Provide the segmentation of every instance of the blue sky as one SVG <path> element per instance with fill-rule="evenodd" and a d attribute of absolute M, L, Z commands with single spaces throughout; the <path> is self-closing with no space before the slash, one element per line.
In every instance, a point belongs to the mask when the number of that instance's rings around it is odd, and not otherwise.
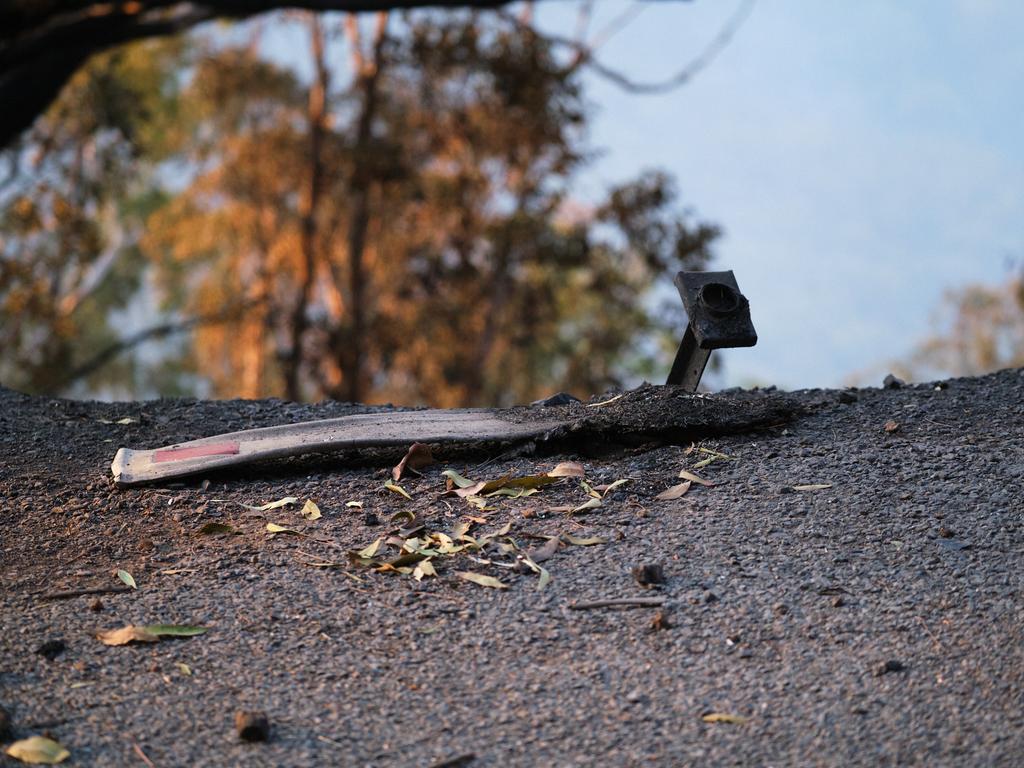
<path fill-rule="evenodd" d="M 757 348 L 726 352 L 725 385 L 771 383 L 787 388 L 843 385 L 855 379 L 878 384 L 889 360 L 901 358 L 929 332 L 929 323 L 946 289 L 970 282 L 996 282 L 1006 278 L 1011 261 L 1024 262 L 1024 8 L 1019 0 L 758 0 L 747 22 L 721 56 L 691 83 L 665 96 L 631 96 L 595 76 L 588 76 L 588 94 L 596 112 L 590 139 L 605 155 L 581 180 L 580 195 L 590 195 L 645 168 L 661 166 L 675 173 L 685 200 L 700 216 L 720 223 L 727 232 L 718 249 L 718 267 L 733 269 L 751 304 L 760 339 Z M 738 5 L 734 2 L 699 0 L 692 2 L 652 2 L 630 25 L 601 48 L 599 57 L 638 80 L 663 78 L 700 52 Z M 575 27 L 577 3 L 548 2 L 537 5 L 541 27 L 568 35 Z M 623 10 L 625 3 L 599 2 L 593 30 Z"/>

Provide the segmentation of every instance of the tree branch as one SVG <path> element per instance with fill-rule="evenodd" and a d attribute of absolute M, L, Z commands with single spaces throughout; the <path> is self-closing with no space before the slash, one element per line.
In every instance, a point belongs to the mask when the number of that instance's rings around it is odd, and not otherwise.
<path fill-rule="evenodd" d="M 189 318 L 179 321 L 159 324 L 139 331 L 132 335 L 113 343 L 67 373 L 62 386 L 67 386 L 99 370 L 120 355 L 146 342 L 188 332 L 201 325 L 213 325 L 227 322 L 236 319 L 256 302 L 249 302 L 217 313 Z"/>

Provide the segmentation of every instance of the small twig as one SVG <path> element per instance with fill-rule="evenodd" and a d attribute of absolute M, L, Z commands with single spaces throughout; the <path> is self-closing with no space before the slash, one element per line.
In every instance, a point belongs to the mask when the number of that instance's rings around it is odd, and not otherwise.
<path fill-rule="evenodd" d="M 570 603 L 567 607 L 571 610 L 586 610 L 610 607 L 655 607 L 663 605 L 665 601 L 664 598 L 653 597 L 651 598 L 625 598 L 598 600 L 594 601 Z"/>
<path fill-rule="evenodd" d="M 45 594 L 39 596 L 39 600 L 58 600 L 69 599 L 81 596 L 130 592 L 134 590 L 130 587 L 126 586 L 112 586 L 110 587 L 96 587 L 56 592 Z"/>
<path fill-rule="evenodd" d="M 133 750 L 145 764 L 149 768 L 156 768 L 155 764 L 151 761 L 141 748 L 137 743 L 133 742 L 132 744 Z"/>

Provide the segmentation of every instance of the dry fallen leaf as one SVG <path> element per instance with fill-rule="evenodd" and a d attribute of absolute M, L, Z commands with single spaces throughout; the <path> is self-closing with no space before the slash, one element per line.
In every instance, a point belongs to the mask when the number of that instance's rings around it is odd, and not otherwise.
<path fill-rule="evenodd" d="M 594 486 L 593 490 L 600 493 L 602 498 L 607 497 L 610 492 L 626 483 L 630 482 L 631 478 L 624 478 L 615 481 L 609 484 L 605 484 Z"/>
<path fill-rule="evenodd" d="M 702 721 L 709 723 L 717 723 L 744 724 L 748 722 L 749 718 L 736 714 L 717 712 L 712 712 L 702 716 Z"/>
<path fill-rule="evenodd" d="M 584 467 L 580 462 L 561 462 L 546 474 L 551 477 L 585 477 L 585 472 Z"/>
<path fill-rule="evenodd" d="M 116 573 L 117 577 L 126 585 L 133 589 L 137 589 L 137 585 L 132 575 L 124 569 L 118 569 Z"/>
<path fill-rule="evenodd" d="M 469 480 L 455 471 L 450 469 L 444 471 L 440 474 L 446 478 L 446 485 L 449 490 L 455 487 L 460 488 L 464 488 L 475 485 L 475 481 Z"/>
<path fill-rule="evenodd" d="M 418 470 L 435 462 L 429 445 L 416 442 L 411 445 L 403 459 L 392 470 L 392 479 L 396 482 L 401 479 L 404 473 L 419 474 Z"/>
<path fill-rule="evenodd" d="M 658 494 L 654 499 L 661 500 L 672 500 L 680 498 L 688 492 L 692 484 L 692 480 L 688 480 L 680 484 L 675 485 Z"/>
<path fill-rule="evenodd" d="M 281 534 L 302 536 L 303 535 L 300 531 L 283 526 L 270 522 L 266 523 L 266 532 L 273 534 Z"/>
<path fill-rule="evenodd" d="M 884 431 L 888 433 L 893 433 L 897 432 L 900 428 L 900 424 L 894 420 L 889 419 L 884 425 Z"/>
<path fill-rule="evenodd" d="M 128 644 L 134 642 L 144 642 L 151 643 L 158 642 L 160 638 L 156 635 L 147 631 L 144 627 L 136 626 L 127 626 L 118 629 L 105 631 L 97 633 L 96 636 L 103 644 L 110 646 L 119 646 Z"/>
<path fill-rule="evenodd" d="M 260 506 L 256 506 L 241 504 L 242 507 L 252 511 L 262 512 L 280 508 L 298 503 L 298 498 L 289 496 L 273 502 L 269 502 Z"/>
<path fill-rule="evenodd" d="M 302 516 L 308 520 L 315 520 L 322 517 L 321 511 L 316 503 L 309 499 L 305 503 L 301 511 Z"/>
<path fill-rule="evenodd" d="M 37 735 L 14 742 L 4 751 L 7 755 L 24 763 L 30 764 L 51 765 L 59 764 L 70 757 L 70 752 L 58 742 L 43 736 Z"/>
<path fill-rule="evenodd" d="M 600 498 L 590 498 L 585 502 L 569 510 L 571 514 L 600 507 L 602 503 Z"/>
<path fill-rule="evenodd" d="M 359 509 L 363 508 L 363 501 L 347 501 L 344 505 L 348 508 L 355 508 Z"/>
<path fill-rule="evenodd" d="M 426 576 L 437 576 L 436 572 L 429 558 L 418 562 L 413 571 L 413 576 L 415 580 L 420 581 Z"/>
<path fill-rule="evenodd" d="M 192 676 L 192 671 L 190 667 L 186 663 L 180 662 L 176 662 L 175 665 L 182 674 L 186 676 Z"/>
<path fill-rule="evenodd" d="M 460 571 L 455 573 L 456 576 L 463 579 L 477 584 L 481 586 L 500 589 L 507 589 L 509 586 L 494 577 L 474 572 Z"/>
<path fill-rule="evenodd" d="M 802 485 L 796 485 L 792 486 L 794 491 L 814 491 L 827 489 L 832 487 L 832 484 L 806 484 Z"/>
<path fill-rule="evenodd" d="M 679 477 L 697 484 L 708 487 L 714 487 L 715 483 L 702 478 L 695 474 L 684 469 L 680 470 Z"/>
<path fill-rule="evenodd" d="M 356 556 L 363 558 L 371 558 L 375 556 L 381 545 L 383 540 L 378 538 L 368 546 L 356 552 Z"/>
<path fill-rule="evenodd" d="M 117 646 L 124 645 L 134 642 L 144 642 L 148 643 L 157 642 L 164 636 L 187 637 L 202 634 L 208 631 L 204 627 L 185 625 L 152 625 L 142 626 L 130 625 L 117 629 L 100 632 L 96 634 L 97 639 L 109 646 Z"/>
<path fill-rule="evenodd" d="M 569 544 L 576 546 L 589 546 L 606 544 L 608 540 L 597 537 L 581 538 L 573 536 L 569 534 L 563 534 L 561 538 Z"/>
<path fill-rule="evenodd" d="M 384 488 L 392 492 L 402 496 L 409 500 L 412 500 L 412 496 L 400 486 L 396 484 L 390 479 L 384 483 Z"/>

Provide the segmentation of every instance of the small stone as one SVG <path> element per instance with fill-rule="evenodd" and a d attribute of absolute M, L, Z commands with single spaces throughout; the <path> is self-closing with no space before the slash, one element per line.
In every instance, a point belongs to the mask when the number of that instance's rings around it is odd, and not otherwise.
<path fill-rule="evenodd" d="M 51 662 L 58 656 L 66 650 L 66 645 L 63 639 L 55 638 L 44 642 L 36 649 L 36 653 L 42 656 Z"/>
<path fill-rule="evenodd" d="M 890 419 L 884 424 L 883 428 L 885 432 L 891 434 L 896 432 L 900 430 L 900 424 L 894 420 Z"/>
<path fill-rule="evenodd" d="M 790 610 L 788 606 L 782 603 L 780 603 L 773 606 L 773 612 L 778 616 L 784 616 L 789 614 Z"/>
<path fill-rule="evenodd" d="M 897 673 L 905 671 L 905 665 L 897 660 L 888 660 L 878 666 L 875 672 L 876 677 L 891 673 Z"/>
<path fill-rule="evenodd" d="M 706 591 L 703 595 L 703 602 L 706 604 L 712 604 L 718 602 L 719 598 L 714 592 L 710 591 Z"/>
<path fill-rule="evenodd" d="M 850 404 L 854 403 L 858 401 L 858 397 L 850 391 L 841 391 L 838 396 L 838 401 L 842 404 Z"/>
<path fill-rule="evenodd" d="M 662 564 L 645 564 L 634 567 L 632 573 L 638 584 L 644 587 L 648 587 L 665 583 L 666 578 Z"/>
<path fill-rule="evenodd" d="M 883 387 L 886 389 L 900 389 L 905 386 L 905 382 L 890 373 L 883 379 Z"/>
<path fill-rule="evenodd" d="M 781 494 L 787 494 L 794 493 L 794 489 L 790 486 L 785 485 L 780 487 L 778 492 Z"/>
<path fill-rule="evenodd" d="M 845 599 L 841 596 L 835 596 L 832 601 L 832 606 L 837 608 L 845 605 Z"/>
<path fill-rule="evenodd" d="M 94 612 L 98 612 L 103 611 L 104 605 L 101 599 L 97 598 L 90 603 L 88 607 L 90 611 Z"/>
<path fill-rule="evenodd" d="M 944 526 L 939 527 L 938 534 L 941 538 L 948 539 L 952 538 L 956 535 L 954 531 Z"/>
<path fill-rule="evenodd" d="M 548 407 L 566 405 L 579 402 L 581 401 L 570 393 L 560 392 L 556 394 L 544 399 L 533 401 L 530 406 L 541 407 Z"/>
<path fill-rule="evenodd" d="M 380 520 L 378 516 L 372 512 L 365 512 L 363 516 L 363 521 L 364 525 L 369 526 L 376 526 L 380 524 Z"/>
<path fill-rule="evenodd" d="M 250 742 L 266 742 L 269 738 L 270 725 L 266 713 L 259 711 L 238 711 L 235 715 L 235 728 L 239 738 L 243 741 Z"/>
<path fill-rule="evenodd" d="M 672 625 L 664 611 L 658 610 L 651 621 L 651 626 L 652 630 L 657 631 L 671 629 L 673 625 Z"/>

